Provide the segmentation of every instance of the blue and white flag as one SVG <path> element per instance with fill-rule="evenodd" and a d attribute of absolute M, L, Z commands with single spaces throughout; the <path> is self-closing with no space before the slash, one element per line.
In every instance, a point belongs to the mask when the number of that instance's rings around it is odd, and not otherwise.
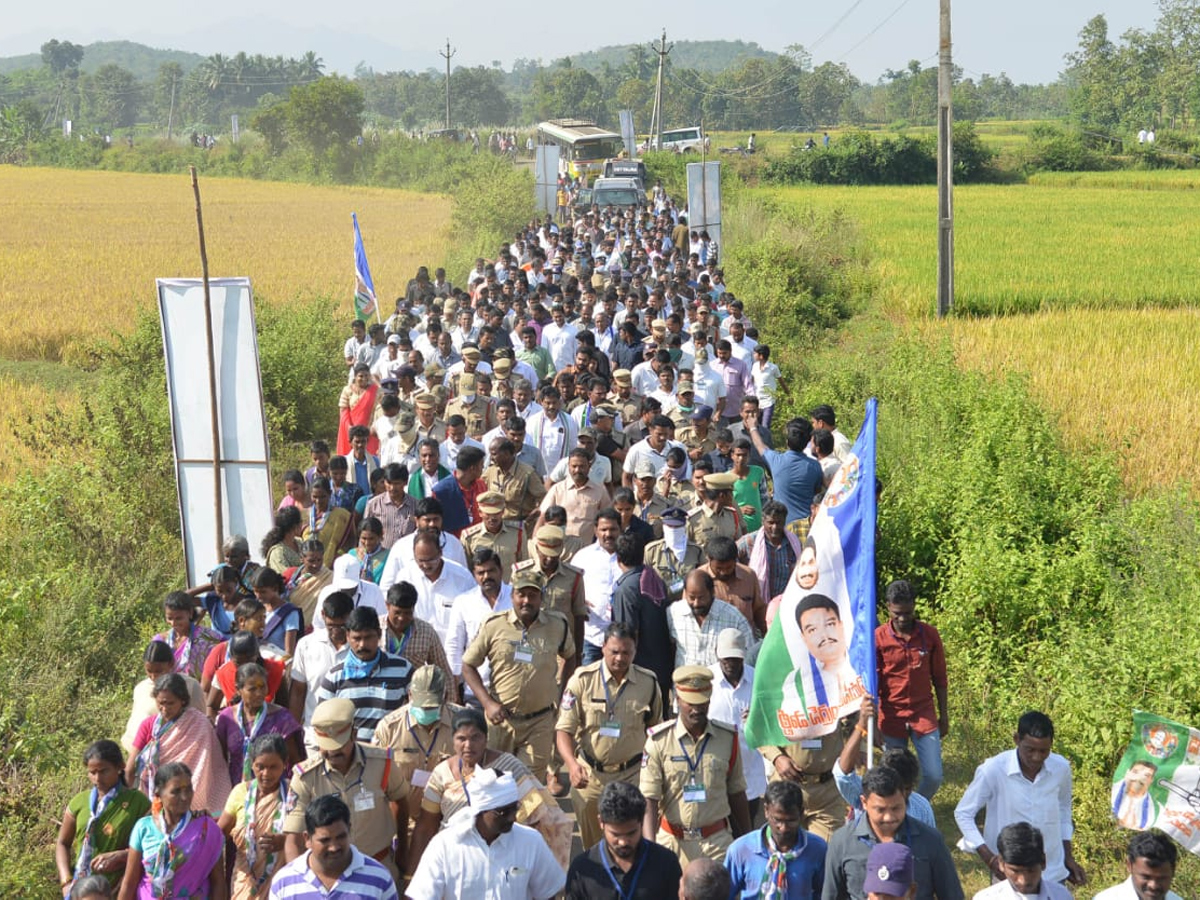
<path fill-rule="evenodd" d="M 354 298 L 357 313 L 361 317 L 367 317 L 377 310 L 375 290 L 366 255 L 356 214 L 352 212 L 352 218 L 354 233 L 354 247 L 356 282 L 356 286 Z"/>
<path fill-rule="evenodd" d="M 876 695 L 874 632 L 877 623 L 876 602 L 875 539 L 877 505 L 875 468 L 877 400 L 867 401 L 865 418 L 850 455 L 837 472 L 812 523 L 811 529 L 758 658 L 746 734 L 751 746 L 776 746 L 831 733 L 840 718 L 857 711 L 865 694 Z"/>

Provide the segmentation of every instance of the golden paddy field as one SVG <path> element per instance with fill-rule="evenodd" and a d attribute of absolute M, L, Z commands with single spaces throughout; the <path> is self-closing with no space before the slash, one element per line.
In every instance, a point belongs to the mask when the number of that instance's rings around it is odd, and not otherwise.
<path fill-rule="evenodd" d="M 125 327 L 137 311 L 156 303 L 155 277 L 197 277 L 201 274 L 193 192 L 187 175 L 159 175 L 0 167 L 0 359 L 72 359 L 72 352 L 94 334 Z M 353 271 L 351 212 L 357 212 L 379 297 L 387 310 L 420 264 L 436 265 L 443 259 L 451 204 L 441 196 L 382 189 L 309 186 L 230 179 L 200 179 L 211 276 L 249 276 L 255 293 L 277 301 L 320 295 L 345 296 L 347 315 L 352 311 Z"/>

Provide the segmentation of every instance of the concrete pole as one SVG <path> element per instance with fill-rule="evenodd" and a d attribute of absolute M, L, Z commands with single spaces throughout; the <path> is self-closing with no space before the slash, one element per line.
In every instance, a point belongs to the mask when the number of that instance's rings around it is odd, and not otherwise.
<path fill-rule="evenodd" d="M 938 192 L 937 314 L 939 318 L 945 317 L 953 309 L 954 289 L 953 186 L 952 58 L 951 51 L 951 0 L 940 0 L 939 68 L 938 75 L 938 165 L 937 170 Z"/>

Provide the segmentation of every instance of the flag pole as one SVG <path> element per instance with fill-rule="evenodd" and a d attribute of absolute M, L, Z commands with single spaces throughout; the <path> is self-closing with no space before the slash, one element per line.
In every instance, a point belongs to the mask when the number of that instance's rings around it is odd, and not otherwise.
<path fill-rule="evenodd" d="M 213 462 L 216 559 L 222 559 L 224 550 L 223 520 L 224 516 L 221 463 L 220 418 L 217 396 L 215 352 L 209 273 L 200 193 L 196 168 L 193 164 L 189 169 L 196 205 L 196 213 L 201 261 L 205 316 L 205 325 L 210 405 Z"/>

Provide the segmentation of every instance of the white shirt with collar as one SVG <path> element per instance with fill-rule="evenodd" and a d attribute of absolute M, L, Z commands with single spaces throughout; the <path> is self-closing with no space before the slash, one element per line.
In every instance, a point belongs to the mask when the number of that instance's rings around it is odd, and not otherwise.
<path fill-rule="evenodd" d="M 536 370 L 528 363 L 519 359 L 514 359 L 512 371 L 512 376 L 524 378 L 536 389 L 539 384 L 539 379 Z M 540 409 L 540 407 L 535 402 L 533 405 Z"/>
<path fill-rule="evenodd" d="M 396 541 L 391 550 L 380 579 L 379 587 L 384 594 L 397 582 L 403 580 L 406 567 L 415 567 L 415 559 L 413 548 L 417 532 L 412 532 Z M 470 573 L 470 568 L 463 545 L 458 538 L 447 532 L 442 532 L 441 547 L 444 559 L 457 563 Z"/>
<path fill-rule="evenodd" d="M 994 853 L 999 832 L 1006 825 L 1023 821 L 1039 829 L 1043 836 L 1047 863 L 1043 878 L 1059 883 L 1067 878 L 1063 842 L 1073 839 L 1072 802 L 1072 776 L 1069 762 L 1059 754 L 1051 753 L 1032 782 L 1022 775 L 1015 748 L 992 757 L 978 766 L 974 777 L 957 806 L 954 815 L 962 836 L 957 846 L 965 852 L 974 853 L 980 845 L 987 845 Z M 981 810 L 985 812 L 983 833 L 977 826 L 976 816 Z"/>
<path fill-rule="evenodd" d="M 1073 896 L 1067 888 L 1060 884 L 1043 877 L 1037 894 L 1021 894 L 1006 880 L 995 883 L 975 894 L 972 900 L 1073 900 Z"/>
<path fill-rule="evenodd" d="M 571 450 L 577 446 L 578 426 L 568 414 L 560 410 L 556 419 L 549 418 L 544 410 L 526 419 L 526 434 L 532 438 L 532 443 L 540 452 L 548 471 L 552 470 L 559 460 L 568 456 Z"/>
<path fill-rule="evenodd" d="M 353 588 L 344 590 L 352 597 L 353 607 L 365 606 L 375 609 L 381 621 L 385 621 L 387 612 L 385 597 L 379 586 L 371 582 L 359 580 Z M 314 631 L 325 630 L 325 624 L 322 615 L 315 615 L 312 623 Z M 318 610 L 322 601 L 319 600 L 317 606 Z M 337 584 L 336 575 L 333 584 Z M 321 593 L 330 589 L 326 587 Z"/>
<path fill-rule="evenodd" d="M 453 821 L 431 840 L 404 894 L 414 900 L 457 900 L 468 897 L 474 900 L 548 900 L 563 889 L 567 874 L 556 861 L 544 839 L 535 829 L 515 823 L 510 832 L 500 835 L 489 846 L 478 832 L 473 816 L 467 815 Z"/>
<path fill-rule="evenodd" d="M 324 626 L 323 618 L 319 613 L 315 618 L 322 620 L 322 627 L 300 638 L 296 646 L 291 667 L 291 677 L 303 681 L 307 687 L 302 719 L 306 744 L 315 744 L 315 736 L 311 727 L 311 718 L 318 703 L 316 692 L 322 678 L 347 652 L 347 644 L 339 649 L 334 647 Z"/>
<path fill-rule="evenodd" d="M 571 565 L 583 571 L 583 582 L 586 602 L 589 610 L 584 629 L 584 641 L 600 647 L 603 642 L 603 633 L 612 620 L 612 594 L 615 583 L 622 574 L 614 553 L 610 554 L 597 543 L 593 543 L 579 550 L 571 560 Z"/>
<path fill-rule="evenodd" d="M 710 718 L 734 727 L 738 735 L 745 779 L 747 799 L 752 800 L 764 795 L 767 784 L 767 776 L 764 761 L 757 749 L 751 747 L 746 739 L 744 729 L 749 713 L 755 669 L 749 665 L 744 665 L 742 677 L 736 687 L 729 683 L 718 663 L 709 667 L 713 677 L 709 714 Z"/>
<path fill-rule="evenodd" d="M 464 447 L 475 447 L 486 453 L 485 446 L 478 441 L 466 436 L 461 444 L 455 444 L 448 438 L 442 442 L 439 449 L 440 463 L 453 471 L 459 454 Z"/>
<path fill-rule="evenodd" d="M 460 598 L 451 613 L 448 635 L 445 641 L 445 651 L 453 675 L 462 677 L 462 657 L 475 638 L 486 619 L 495 613 L 512 610 L 512 590 L 510 584 L 502 582 L 494 607 L 489 603 L 478 588 Z M 483 684 L 490 689 L 490 664 L 486 659 L 478 668 Z M 473 696 L 471 689 L 464 684 L 466 696 Z"/>
<path fill-rule="evenodd" d="M 1138 896 L 1134 888 L 1131 877 L 1120 884 L 1101 891 L 1095 895 L 1094 900 L 1138 900 Z M 1182 900 L 1181 896 L 1172 891 L 1167 891 L 1166 900 Z"/>
<path fill-rule="evenodd" d="M 416 586 L 418 598 L 414 613 L 416 617 L 429 622 L 435 629 L 444 646 L 447 640 L 452 609 L 460 597 L 473 591 L 477 585 L 469 570 L 463 566 L 443 557 L 443 567 L 437 581 L 430 581 L 413 561 L 405 566 L 401 579 Z"/>

